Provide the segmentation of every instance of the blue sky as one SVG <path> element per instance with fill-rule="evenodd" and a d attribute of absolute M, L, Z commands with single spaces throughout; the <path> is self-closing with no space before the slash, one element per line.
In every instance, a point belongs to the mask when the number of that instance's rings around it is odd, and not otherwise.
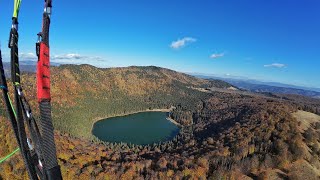
<path fill-rule="evenodd" d="M 51 32 L 51 47 L 52 61 L 62 63 L 86 63 L 101 67 L 127 66 L 134 65 L 155 65 L 185 72 L 245 77 L 253 79 L 286 83 L 314 87 L 320 87 L 319 75 L 320 57 L 320 0 L 270 0 L 266 1 L 240 0 L 219 1 L 215 0 L 164 0 L 158 1 L 144 0 L 126 1 L 122 0 L 88 1 L 79 0 L 57 1 L 53 0 L 53 10 Z M 22 0 L 19 20 L 20 24 L 20 48 L 21 60 L 35 60 L 34 53 L 34 45 L 37 33 L 41 27 L 43 1 L 32 1 Z M 6 47 L 11 21 L 13 2 L 0 0 L 0 39 L 5 60 L 7 60 L 9 51 Z"/>

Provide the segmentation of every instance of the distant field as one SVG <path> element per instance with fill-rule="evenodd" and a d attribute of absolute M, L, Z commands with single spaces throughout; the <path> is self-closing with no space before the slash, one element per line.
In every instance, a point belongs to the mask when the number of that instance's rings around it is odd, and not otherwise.
<path fill-rule="evenodd" d="M 293 116 L 299 121 L 297 122 L 301 122 L 301 124 L 300 128 L 302 131 L 303 132 L 307 130 L 310 126 L 313 123 L 320 122 L 320 116 L 316 114 L 304 111 L 298 110 L 300 111 L 298 111 L 294 113 L 293 112 Z"/>

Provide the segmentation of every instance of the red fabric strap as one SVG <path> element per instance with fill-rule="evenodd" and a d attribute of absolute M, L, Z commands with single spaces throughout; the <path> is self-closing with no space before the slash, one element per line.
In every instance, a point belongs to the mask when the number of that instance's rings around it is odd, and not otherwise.
<path fill-rule="evenodd" d="M 40 43 L 40 47 L 39 60 L 37 66 L 37 90 L 38 102 L 42 102 L 44 100 L 49 101 L 51 100 L 50 91 L 50 64 L 49 49 L 47 45 L 43 43 Z"/>

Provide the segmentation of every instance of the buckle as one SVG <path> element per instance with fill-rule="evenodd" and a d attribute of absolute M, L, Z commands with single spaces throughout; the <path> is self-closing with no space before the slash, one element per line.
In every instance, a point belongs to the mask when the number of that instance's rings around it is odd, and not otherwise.
<path fill-rule="evenodd" d="M 44 13 L 48 15 L 49 19 L 51 16 L 52 12 L 52 8 L 50 7 L 45 7 L 44 9 Z"/>
<path fill-rule="evenodd" d="M 36 54 L 39 58 L 40 52 L 40 43 L 42 40 L 42 34 L 40 33 L 37 34 L 38 38 L 36 44 Z"/>

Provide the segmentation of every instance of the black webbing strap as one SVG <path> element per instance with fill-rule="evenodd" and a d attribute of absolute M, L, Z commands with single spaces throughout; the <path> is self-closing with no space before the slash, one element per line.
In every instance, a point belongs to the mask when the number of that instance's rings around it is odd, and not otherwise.
<path fill-rule="evenodd" d="M 56 150 L 54 140 L 54 131 L 51 120 L 51 107 L 50 102 L 41 102 L 39 106 L 40 107 L 41 125 L 42 129 L 41 129 L 43 141 L 43 154 L 45 158 L 45 162 L 47 169 L 49 169 L 53 168 L 58 165 L 57 161 Z"/>
<path fill-rule="evenodd" d="M 22 92 L 22 89 L 20 89 L 19 98 L 20 103 L 22 110 L 24 119 L 26 122 L 31 138 L 31 143 L 29 138 L 28 144 L 32 159 L 29 163 L 33 166 L 35 167 L 36 172 L 40 179 L 46 179 L 46 178 L 43 172 L 45 171 L 45 166 L 42 149 L 43 149 L 42 137 L 41 137 L 38 126 L 32 114 L 32 112 L 30 106 Z"/>
<path fill-rule="evenodd" d="M 9 47 L 11 50 L 11 76 L 15 91 L 14 92 L 16 114 L 16 118 L 18 134 L 18 141 L 22 156 L 28 172 L 30 179 L 38 179 L 37 176 L 35 168 L 32 164 L 32 157 L 28 146 L 23 115 L 21 104 L 19 96 L 20 84 L 20 72 L 19 67 L 18 46 L 18 34 L 17 30 L 18 26 L 17 18 L 13 18 L 13 25 L 11 29 L 9 43 Z"/>

